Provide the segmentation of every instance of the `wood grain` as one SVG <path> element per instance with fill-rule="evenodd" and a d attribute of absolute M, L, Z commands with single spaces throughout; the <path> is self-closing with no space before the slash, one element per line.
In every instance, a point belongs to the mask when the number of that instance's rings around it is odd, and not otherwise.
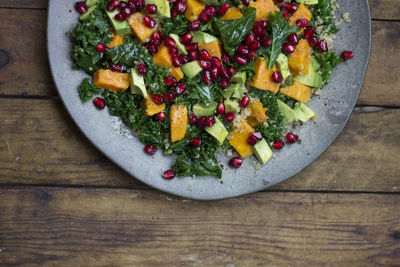
<path fill-rule="evenodd" d="M 0 99 L 0 184 L 44 184 L 106 186 L 138 188 L 143 188 L 143 185 L 118 168 L 93 147 L 72 122 L 59 101 L 23 99 Z M 370 110 L 365 108 L 354 113 L 344 131 L 335 143 L 319 159 L 297 176 L 275 187 L 280 190 L 334 190 L 357 191 L 389 191 L 400 192 L 400 167 L 398 163 L 400 132 L 400 110 L 394 109 L 378 109 Z"/>
<path fill-rule="evenodd" d="M 18 188 L 14 189 L 0 189 L 0 194 L 5 201 L 0 201 L 0 235 L 1 245 L 0 262 L 6 265 L 31 266 L 35 265 L 46 266 L 220 266 L 380 266 L 400 263 L 400 241 L 398 237 L 400 229 L 400 195 L 361 194 L 357 195 L 340 194 L 280 193 L 260 193 L 229 200 L 206 202 L 185 200 L 150 191 L 95 189 Z"/>
<path fill-rule="evenodd" d="M 46 17 L 46 12 L 39 10 L 20 10 L 0 9 L 0 33 L 0 48 L 7 52 L 10 57 L 9 63 L 4 67 L 0 69 L 0 95 L 56 96 L 57 92 L 52 81 L 46 55 L 45 33 Z M 373 46 L 370 64 L 367 75 L 358 104 L 365 105 L 400 106 L 400 90 L 396 89 L 400 87 L 400 79 L 396 76 L 400 71 L 400 62 L 397 57 L 392 56 L 400 54 L 400 22 L 373 22 Z"/>

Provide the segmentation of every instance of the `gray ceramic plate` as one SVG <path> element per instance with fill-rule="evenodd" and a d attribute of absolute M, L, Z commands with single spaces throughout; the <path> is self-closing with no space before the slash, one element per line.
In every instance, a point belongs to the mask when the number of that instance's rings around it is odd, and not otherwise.
<path fill-rule="evenodd" d="M 287 146 L 280 152 L 275 153 L 274 158 L 257 171 L 254 167 L 257 160 L 253 157 L 247 158 L 241 168 L 236 170 L 226 167 L 228 159 L 222 154 L 218 155 L 219 162 L 224 165 L 222 179 L 218 180 L 214 177 L 180 177 L 167 181 L 161 178 L 162 171 L 170 167 L 173 157 L 165 157 L 159 152 L 153 158 L 143 154 L 143 145 L 135 138 L 130 135 L 129 129 L 119 125 L 119 121 L 115 118 L 110 116 L 107 110 L 97 111 L 91 102 L 82 105 L 76 88 L 85 76 L 84 72 L 71 70 L 72 63 L 70 57 L 71 45 L 67 32 L 78 20 L 78 16 L 74 9 L 74 2 L 59 0 L 50 0 L 48 15 L 48 51 L 52 74 L 60 95 L 69 113 L 89 140 L 110 159 L 130 174 L 146 184 L 163 191 L 188 198 L 199 199 L 219 199 L 232 197 L 261 190 L 287 179 L 301 171 L 323 153 L 343 129 L 354 107 L 362 85 L 368 62 L 370 52 L 371 24 L 368 4 L 367 0 L 336 0 L 340 4 L 339 15 L 343 12 L 350 12 L 351 23 L 343 24 L 335 42 L 336 51 L 349 50 L 355 51 L 355 58 L 349 62 L 341 65 L 334 73 L 330 84 L 324 88 L 321 95 L 313 98 L 309 105 L 318 115 L 315 123 L 309 122 L 298 129 L 298 133 L 302 140 L 302 145 Z"/>

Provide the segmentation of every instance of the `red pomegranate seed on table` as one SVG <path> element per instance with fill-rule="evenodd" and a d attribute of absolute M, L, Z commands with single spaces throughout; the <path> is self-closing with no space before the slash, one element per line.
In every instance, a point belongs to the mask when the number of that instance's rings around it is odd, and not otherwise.
<path fill-rule="evenodd" d="M 285 145 L 283 141 L 279 139 L 277 140 L 275 140 L 272 145 L 272 147 L 276 150 L 281 150 L 284 146 Z"/>
<path fill-rule="evenodd" d="M 184 14 L 187 8 L 187 6 L 186 1 L 180 0 L 179 0 L 176 5 L 177 6 L 175 6 L 178 13 L 180 14 Z"/>
<path fill-rule="evenodd" d="M 268 36 L 267 36 L 261 39 L 261 45 L 264 47 L 268 47 L 272 45 L 272 41 L 270 37 Z"/>
<path fill-rule="evenodd" d="M 281 83 L 283 80 L 283 78 L 281 74 L 277 69 L 274 73 L 273 71 L 272 78 L 272 80 L 276 83 Z"/>
<path fill-rule="evenodd" d="M 233 168 L 237 168 L 241 167 L 241 166 L 243 162 L 242 158 L 238 157 L 234 157 L 229 160 L 229 165 Z"/>
<path fill-rule="evenodd" d="M 287 143 L 292 144 L 298 141 L 299 138 L 297 137 L 299 136 L 292 133 L 288 132 L 290 133 L 287 133 L 286 138 Z"/>
<path fill-rule="evenodd" d="M 175 87 L 175 90 L 176 94 L 180 95 L 181 94 L 185 92 L 187 88 L 185 84 L 181 83 L 179 84 Z"/>
<path fill-rule="evenodd" d="M 187 43 L 189 44 L 185 44 L 185 46 L 186 50 L 190 52 L 191 51 L 199 50 L 198 49 L 198 44 L 196 43 Z"/>
<path fill-rule="evenodd" d="M 144 152 L 149 155 L 153 155 L 157 152 L 157 148 L 155 146 L 151 145 L 145 145 L 144 148 Z"/>
<path fill-rule="evenodd" d="M 194 114 L 190 114 L 188 115 L 189 121 L 189 123 L 192 125 L 196 125 L 198 121 L 198 119 Z"/>
<path fill-rule="evenodd" d="M 321 52 L 327 52 L 328 50 L 328 45 L 326 41 L 324 40 L 320 40 L 317 45 L 317 49 Z"/>
<path fill-rule="evenodd" d="M 93 103 L 97 109 L 101 110 L 105 108 L 105 101 L 104 99 L 99 97 L 96 97 L 93 99 Z"/>
<path fill-rule="evenodd" d="M 293 53 L 295 50 L 295 48 L 293 44 L 289 43 L 285 43 L 282 45 L 282 49 L 284 53 L 289 54 Z"/>
<path fill-rule="evenodd" d="M 222 80 L 219 82 L 219 86 L 223 89 L 224 89 L 230 86 L 230 84 L 231 84 L 229 80 L 224 80 L 226 79 Z"/>
<path fill-rule="evenodd" d="M 341 55 L 341 58 L 345 61 L 352 59 L 354 57 L 354 53 L 351 51 L 343 51 Z"/>
<path fill-rule="evenodd" d="M 214 116 L 209 116 L 208 118 L 207 116 L 206 125 L 207 127 L 211 127 L 215 124 L 215 120 Z"/>
<path fill-rule="evenodd" d="M 175 91 L 173 92 L 168 92 L 164 94 L 164 100 L 170 102 L 174 101 L 176 97 L 176 93 Z"/>
<path fill-rule="evenodd" d="M 308 25 L 309 21 L 306 19 L 297 19 L 299 20 L 295 20 L 297 21 L 295 22 L 298 27 L 300 28 L 304 28 Z"/>
<path fill-rule="evenodd" d="M 148 71 L 146 65 L 143 63 L 141 63 L 137 65 L 137 70 L 140 75 L 146 75 Z"/>
<path fill-rule="evenodd" d="M 231 112 L 224 114 L 224 118 L 227 123 L 232 123 L 235 118 L 235 113 Z"/>
<path fill-rule="evenodd" d="M 153 28 L 156 26 L 156 21 L 154 19 L 147 15 L 146 14 L 143 18 L 143 21 L 146 26 L 146 27 Z"/>
<path fill-rule="evenodd" d="M 238 45 L 237 50 L 237 51 L 240 55 L 245 56 L 249 53 L 249 47 L 245 45 Z"/>
<path fill-rule="evenodd" d="M 193 137 L 195 138 L 191 138 L 190 141 L 193 147 L 197 148 L 201 146 L 202 142 L 202 140 L 203 139 L 199 138 Z"/>
<path fill-rule="evenodd" d="M 170 55 L 174 55 L 175 56 L 176 54 L 177 56 L 179 51 L 177 47 L 173 46 L 174 47 L 169 47 L 168 50 Z"/>
<path fill-rule="evenodd" d="M 88 6 L 87 8 L 86 2 L 82 1 L 78 2 L 75 5 L 75 9 L 81 14 L 83 14 L 87 12 L 88 10 Z"/>
<path fill-rule="evenodd" d="M 225 3 L 221 4 L 221 5 L 217 13 L 218 16 L 221 17 L 227 12 L 229 8 L 229 4 L 228 3 Z"/>
<path fill-rule="evenodd" d="M 153 102 L 158 105 L 160 105 L 164 103 L 164 99 L 161 95 L 157 94 L 153 94 L 152 97 Z"/>
<path fill-rule="evenodd" d="M 173 179 L 176 175 L 176 173 L 171 169 L 164 171 L 162 175 L 162 176 L 164 179 L 169 180 Z"/>
<path fill-rule="evenodd" d="M 312 47 L 316 47 L 318 43 L 318 41 L 317 37 L 313 35 L 314 36 L 311 36 L 308 40 L 309 45 Z"/>
<path fill-rule="evenodd" d="M 246 107 L 248 106 L 250 102 L 250 98 L 247 96 L 243 96 L 239 103 L 241 107 Z"/>
<path fill-rule="evenodd" d="M 212 66 L 215 67 L 220 68 L 222 65 L 221 60 L 217 57 L 213 56 L 211 59 L 211 61 L 210 61 Z"/>
<path fill-rule="evenodd" d="M 291 43 L 293 45 L 297 45 L 299 40 L 297 34 L 295 33 L 291 34 L 290 34 L 288 38 L 289 43 Z"/>
<path fill-rule="evenodd" d="M 160 112 L 156 114 L 155 115 L 155 119 L 158 121 L 163 121 L 166 117 L 166 116 L 165 112 L 161 111 L 163 112 Z"/>
<path fill-rule="evenodd" d="M 189 30 L 194 31 L 198 30 L 200 28 L 201 24 L 202 23 L 198 20 L 196 20 L 194 21 L 189 24 Z"/>
<path fill-rule="evenodd" d="M 154 4 L 146 4 L 145 8 L 147 13 L 150 14 L 155 14 L 157 11 L 157 6 Z"/>
<path fill-rule="evenodd" d="M 211 56 L 207 50 L 203 49 L 199 51 L 199 55 L 200 59 L 204 60 L 209 61 L 211 60 Z"/>
<path fill-rule="evenodd" d="M 96 51 L 101 52 L 107 51 L 106 50 L 106 45 L 104 44 L 97 44 L 95 48 L 96 48 Z"/>
<path fill-rule="evenodd" d="M 182 65 L 183 64 L 188 63 L 190 60 L 190 56 L 182 54 L 180 56 L 179 54 L 179 59 Z"/>
<path fill-rule="evenodd" d="M 315 31 L 313 27 L 309 26 L 304 30 L 304 35 L 303 35 L 305 39 L 308 39 L 313 36 Z"/>
<path fill-rule="evenodd" d="M 210 71 L 206 70 L 204 71 L 203 72 L 203 78 L 204 82 L 208 85 L 210 85 L 212 81 L 211 76 L 211 75 Z"/>
<path fill-rule="evenodd" d="M 220 69 L 220 76 L 223 80 L 224 79 L 228 80 L 230 77 L 230 76 L 226 68 L 227 67 L 221 66 Z"/>
<path fill-rule="evenodd" d="M 166 76 L 164 79 L 164 84 L 169 87 L 172 87 L 176 85 L 177 81 L 173 76 Z"/>
<path fill-rule="evenodd" d="M 115 10 L 118 6 L 119 2 L 116 0 L 112 0 L 108 2 L 106 6 L 107 11 L 111 12 Z"/>
<path fill-rule="evenodd" d="M 214 81 L 215 80 L 219 77 L 219 68 L 215 66 L 212 66 L 210 70 L 211 77 Z"/>
<path fill-rule="evenodd" d="M 121 72 L 123 71 L 123 67 L 117 64 L 111 64 L 110 69 L 113 71 L 117 72 Z"/>
<path fill-rule="evenodd" d="M 233 66 L 229 66 L 231 67 L 228 67 L 227 72 L 228 70 L 229 77 L 231 77 L 236 74 L 237 71 L 236 70 Z"/>
<path fill-rule="evenodd" d="M 216 113 L 219 115 L 223 115 L 225 112 L 225 107 L 224 103 L 218 103 L 216 109 Z"/>

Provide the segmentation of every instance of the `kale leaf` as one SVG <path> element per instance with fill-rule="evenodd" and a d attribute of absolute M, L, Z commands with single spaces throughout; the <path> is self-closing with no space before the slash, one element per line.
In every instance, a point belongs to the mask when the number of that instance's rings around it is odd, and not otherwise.
<path fill-rule="evenodd" d="M 196 81 L 189 78 L 185 80 L 187 86 L 189 90 L 188 94 L 185 100 L 186 105 L 187 104 L 191 104 L 195 102 L 200 101 L 206 105 L 208 106 L 209 105 L 214 103 L 214 92 L 216 91 L 215 84 L 208 85 L 201 81 Z"/>
<path fill-rule="evenodd" d="M 84 78 L 78 88 L 78 92 L 82 102 L 86 102 L 90 100 L 93 96 L 95 94 L 99 94 L 101 91 L 101 89 L 95 88 L 94 84 L 89 83 L 89 78 Z"/>
<path fill-rule="evenodd" d="M 179 36 L 187 32 L 189 27 L 189 22 L 184 15 L 179 15 L 175 18 L 164 18 L 161 23 L 162 24 L 162 28 L 163 34 L 167 36 L 172 33 L 176 34 Z"/>
<path fill-rule="evenodd" d="M 333 52 L 322 53 L 315 49 L 314 50 L 314 55 L 317 60 L 319 64 L 319 71 L 322 77 L 323 81 L 325 85 L 329 82 L 331 75 L 336 66 L 342 62 L 343 62 L 343 60 Z"/>
<path fill-rule="evenodd" d="M 322 24 L 318 23 L 318 26 L 322 26 L 322 31 L 327 33 L 328 34 L 332 34 L 338 32 L 338 28 L 336 27 L 335 22 L 333 18 L 332 5 L 331 0 L 319 0 L 317 5 L 310 5 L 310 9 L 311 9 L 313 15 L 313 19 L 310 21 L 310 25 L 315 26 L 315 20 L 316 18 L 322 20 Z"/>

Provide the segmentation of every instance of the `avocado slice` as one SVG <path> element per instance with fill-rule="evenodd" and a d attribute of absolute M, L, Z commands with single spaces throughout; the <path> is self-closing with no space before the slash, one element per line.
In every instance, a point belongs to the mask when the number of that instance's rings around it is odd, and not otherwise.
<path fill-rule="evenodd" d="M 192 31 L 193 38 L 193 42 L 198 43 L 209 43 L 218 40 L 217 37 L 214 36 L 207 33 L 198 31 L 194 31 L 193 33 Z"/>
<path fill-rule="evenodd" d="M 279 110 L 283 117 L 283 123 L 286 124 L 294 122 L 292 121 L 297 121 L 298 119 L 296 112 L 289 106 L 280 100 L 277 100 L 277 102 Z"/>
<path fill-rule="evenodd" d="M 82 21 L 88 19 L 89 19 L 90 15 L 96 8 L 96 6 L 92 6 L 88 8 L 87 12 L 81 15 L 80 16 L 80 20 Z"/>
<path fill-rule="evenodd" d="M 273 153 L 271 149 L 265 139 L 263 137 L 263 139 L 256 143 L 252 148 L 253 152 L 256 156 L 260 163 L 263 164 L 265 163 L 272 157 Z"/>
<path fill-rule="evenodd" d="M 181 66 L 182 70 L 187 77 L 192 78 L 199 74 L 202 70 L 201 66 L 199 65 L 198 61 L 193 61 L 188 63 L 187 63 Z"/>
<path fill-rule="evenodd" d="M 246 72 L 242 71 L 244 72 L 237 72 L 233 77 L 232 75 L 231 81 L 234 82 L 241 84 L 244 84 L 246 81 L 247 76 Z"/>
<path fill-rule="evenodd" d="M 87 7 L 92 7 L 96 5 L 97 1 L 98 0 L 86 0 L 86 3 Z"/>
<path fill-rule="evenodd" d="M 300 83 L 301 83 L 308 86 L 316 88 L 322 88 L 323 86 L 323 81 L 322 76 L 318 73 L 319 65 L 317 61 L 314 57 L 311 57 L 308 74 L 304 74 L 296 76 L 294 79 Z"/>
<path fill-rule="evenodd" d="M 139 75 L 136 69 L 135 68 L 131 68 L 130 75 L 130 89 L 132 94 L 137 94 L 142 95 L 145 99 L 148 96 L 144 80 L 143 76 Z"/>
<path fill-rule="evenodd" d="M 300 102 L 298 102 L 294 109 L 293 109 L 297 116 L 300 121 L 304 123 L 308 121 L 310 119 L 315 116 L 315 114 L 309 107 L 304 104 Z"/>
<path fill-rule="evenodd" d="M 277 60 L 277 64 L 283 78 L 285 79 L 291 75 L 288 64 L 288 57 L 281 53 L 278 57 Z"/>
<path fill-rule="evenodd" d="M 238 83 L 234 83 L 227 88 L 222 91 L 222 95 L 223 95 L 225 99 L 228 99 L 232 97 L 235 98 L 241 98 L 241 97 L 243 94 L 242 85 Z"/>
<path fill-rule="evenodd" d="M 116 33 L 119 35 L 127 35 L 132 33 L 131 28 L 127 21 L 126 20 L 122 21 L 118 21 L 114 18 L 117 13 L 118 15 L 119 11 L 117 9 L 112 12 L 106 11 L 107 14 L 114 28 Z"/>
<path fill-rule="evenodd" d="M 148 4 L 153 4 L 157 6 L 157 12 L 156 14 L 162 17 L 170 18 L 170 8 L 169 1 L 167 0 L 146 0 L 145 3 Z"/>
<path fill-rule="evenodd" d="M 172 33 L 168 36 L 175 40 L 176 44 L 176 48 L 177 47 L 179 52 L 183 54 L 187 55 L 188 53 L 185 47 L 180 41 L 180 39 L 178 35 Z"/>
<path fill-rule="evenodd" d="M 214 116 L 215 120 L 215 122 L 213 126 L 211 127 L 205 127 L 205 130 L 222 144 L 227 136 L 229 134 L 224 125 L 220 120 L 218 117 Z"/>
<path fill-rule="evenodd" d="M 216 105 L 215 103 L 211 104 L 212 105 L 207 106 L 201 103 L 196 103 L 192 108 L 193 113 L 198 117 L 205 116 L 210 116 L 214 114 L 215 113 Z"/>
<path fill-rule="evenodd" d="M 232 96 L 232 98 L 239 99 L 241 99 L 243 96 L 243 89 L 245 85 L 243 84 L 241 84 L 239 88 L 236 90 L 234 92 Z"/>
<path fill-rule="evenodd" d="M 225 104 L 225 108 L 226 112 L 231 112 L 238 113 L 240 111 L 240 107 L 238 101 L 230 99 L 225 99 L 224 104 Z"/>

